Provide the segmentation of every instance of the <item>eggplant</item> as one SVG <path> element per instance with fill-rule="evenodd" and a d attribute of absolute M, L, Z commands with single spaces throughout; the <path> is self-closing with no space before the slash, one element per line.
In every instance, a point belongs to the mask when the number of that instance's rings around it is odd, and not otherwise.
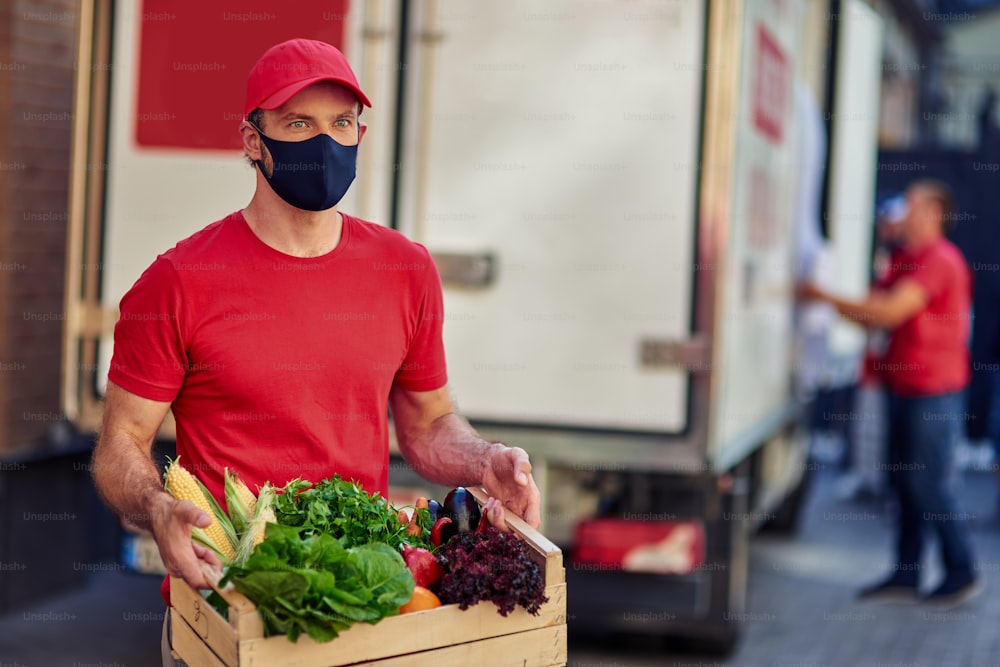
<path fill-rule="evenodd" d="M 430 523 L 433 525 L 441 515 L 441 504 L 437 501 L 431 498 L 428 502 L 428 509 L 430 517 Z"/>
<path fill-rule="evenodd" d="M 475 499 L 465 487 L 455 487 L 446 497 L 437 516 L 451 518 L 451 523 L 441 527 L 441 543 L 445 544 L 451 537 L 458 533 L 473 531 L 478 527 L 481 517 L 481 510 Z"/>

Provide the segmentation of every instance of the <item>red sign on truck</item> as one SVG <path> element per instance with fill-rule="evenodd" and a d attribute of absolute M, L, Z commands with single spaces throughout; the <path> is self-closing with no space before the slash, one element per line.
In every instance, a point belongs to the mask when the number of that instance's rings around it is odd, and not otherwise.
<path fill-rule="evenodd" d="M 765 136 L 776 143 L 781 143 L 783 135 L 783 119 L 788 98 L 789 82 L 788 59 L 777 41 L 763 25 L 758 24 L 756 31 L 752 102 L 754 126 Z"/>
<path fill-rule="evenodd" d="M 254 63 L 267 48 L 286 39 L 301 37 L 323 40 L 341 49 L 344 38 L 344 22 L 348 9 L 348 0 L 332 0 L 322 3 L 248 3 L 243 0 L 219 0 L 208 3 L 198 0 L 144 0 L 142 6 L 139 66 L 135 121 L 135 141 L 139 146 L 190 149 L 241 150 L 241 140 L 237 130 L 242 117 L 247 74 Z"/>

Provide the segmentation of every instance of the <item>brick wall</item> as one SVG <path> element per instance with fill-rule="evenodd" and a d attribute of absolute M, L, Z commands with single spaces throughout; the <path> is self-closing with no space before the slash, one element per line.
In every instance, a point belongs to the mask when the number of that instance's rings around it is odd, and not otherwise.
<path fill-rule="evenodd" d="M 42 441 L 47 427 L 60 414 L 61 342 L 63 319 L 63 295 L 73 94 L 79 8 L 76 0 L 0 0 L 0 233 L 0 441 L 0 455 L 36 446 Z"/>

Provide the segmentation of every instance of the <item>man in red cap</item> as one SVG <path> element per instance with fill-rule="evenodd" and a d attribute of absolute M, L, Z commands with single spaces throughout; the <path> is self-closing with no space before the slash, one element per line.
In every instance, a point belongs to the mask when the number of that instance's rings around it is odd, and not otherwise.
<path fill-rule="evenodd" d="M 168 409 L 174 412 L 180 461 L 222 502 L 224 468 L 237 470 L 252 489 L 268 480 L 278 486 L 297 476 L 316 481 L 335 474 L 357 481 L 370 492 L 386 493 L 389 457 L 387 412 L 391 409 L 400 452 L 423 477 L 442 485 L 479 485 L 535 527 L 540 523 L 540 500 L 525 450 L 482 439 L 454 410 L 448 392 L 442 337 L 443 302 L 439 277 L 428 250 L 393 230 L 347 215 L 336 207 L 354 178 L 357 149 L 366 129 L 358 120 L 363 106 L 371 106 L 342 53 L 327 43 L 297 39 L 269 48 L 249 73 L 242 135 L 244 151 L 255 166 L 256 190 L 248 205 L 192 235 L 158 257 L 121 300 L 101 433 L 94 455 L 94 478 L 108 504 L 128 521 L 152 531 L 167 570 L 199 589 L 208 586 L 202 565 L 218 566 L 216 556 L 191 541 L 191 527 L 210 523 L 204 512 L 165 493 L 150 448 Z M 494 500 L 490 519 L 503 523 Z"/>

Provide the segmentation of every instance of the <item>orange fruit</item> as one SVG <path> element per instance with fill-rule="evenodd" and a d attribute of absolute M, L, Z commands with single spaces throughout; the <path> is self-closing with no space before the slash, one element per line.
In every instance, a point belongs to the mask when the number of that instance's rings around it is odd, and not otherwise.
<path fill-rule="evenodd" d="M 400 613 L 405 613 L 430 609 L 441 606 L 441 601 L 433 592 L 426 588 L 421 586 L 415 586 L 411 599 L 400 608 Z"/>

